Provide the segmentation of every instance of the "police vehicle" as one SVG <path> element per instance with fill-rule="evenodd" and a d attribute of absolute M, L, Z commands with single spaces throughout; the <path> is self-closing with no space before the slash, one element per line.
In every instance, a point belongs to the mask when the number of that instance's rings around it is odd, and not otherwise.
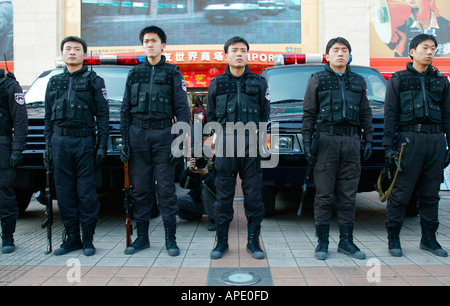
<path fill-rule="evenodd" d="M 278 154 L 279 163 L 275 168 L 263 168 L 263 199 L 267 216 L 273 215 L 275 211 L 277 192 L 285 190 L 301 190 L 306 172 L 307 162 L 304 156 L 301 131 L 302 123 L 303 101 L 308 81 L 312 74 L 323 70 L 326 62 L 326 56 L 322 54 L 279 54 L 274 57 L 274 66 L 262 70 L 262 75 L 267 79 L 270 93 L 271 112 L 268 129 L 269 133 L 274 122 L 279 124 L 279 134 L 268 137 L 267 150 L 273 154 Z M 374 146 L 373 154 L 367 162 L 362 163 L 361 176 L 357 192 L 365 192 L 374 191 L 380 171 L 384 166 L 384 149 L 382 145 L 383 129 L 383 117 L 384 101 L 387 81 L 379 71 L 373 68 L 362 66 L 352 65 L 351 70 L 363 76 L 367 84 L 369 101 L 372 108 L 374 132 L 373 146 Z M 314 193 L 314 182 L 312 178 L 308 187 L 311 187 L 311 194 Z"/>
<path fill-rule="evenodd" d="M 129 72 L 133 66 L 144 62 L 144 55 L 102 55 L 100 56 L 88 56 L 84 63 L 92 69 L 105 80 L 110 112 L 110 134 L 107 146 L 107 158 L 101 168 L 97 169 L 97 189 L 99 193 L 109 191 L 123 189 L 123 164 L 120 159 L 120 150 L 122 143 L 120 132 L 120 110 L 125 89 L 126 80 Z M 64 65 L 63 61 L 57 61 L 57 68 L 45 71 L 35 80 L 25 94 L 29 120 L 29 128 L 27 139 L 27 147 L 23 154 L 25 164 L 16 171 L 15 191 L 20 213 L 24 212 L 28 206 L 33 194 L 40 200 L 44 195 L 46 176 L 46 169 L 43 162 L 43 155 L 45 148 L 44 130 L 45 102 L 45 93 L 49 79 L 53 76 L 62 73 Z M 183 164 L 179 168 L 177 173 L 181 173 Z"/>

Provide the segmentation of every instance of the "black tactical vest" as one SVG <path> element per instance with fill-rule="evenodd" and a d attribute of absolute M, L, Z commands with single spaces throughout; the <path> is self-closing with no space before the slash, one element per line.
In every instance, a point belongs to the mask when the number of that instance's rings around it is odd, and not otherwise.
<path fill-rule="evenodd" d="M 365 82 L 363 77 L 355 73 L 347 71 L 341 80 L 339 76 L 333 72 L 325 70 L 315 73 L 314 76 L 319 80 L 318 93 L 320 112 L 324 124 L 337 124 L 348 123 L 353 125 L 360 126 L 360 120 L 359 116 L 360 110 L 360 104 L 364 94 L 365 96 L 364 86 Z"/>
<path fill-rule="evenodd" d="M 174 75 L 177 66 L 165 63 L 161 65 L 151 66 L 144 64 L 139 65 L 133 68 L 130 75 L 132 81 L 130 93 L 131 114 L 138 113 L 148 113 L 148 112 L 168 115 L 168 117 L 173 117 L 173 97 Z"/>
<path fill-rule="evenodd" d="M 0 130 L 7 130 L 11 131 L 12 127 L 12 120 L 10 115 L 9 104 L 9 99 L 7 91 L 7 88 L 15 81 L 10 78 L 5 76 L 5 77 L 0 78 Z"/>
<path fill-rule="evenodd" d="M 442 119 L 441 109 L 441 105 L 445 87 L 446 79 L 437 71 L 429 70 L 422 76 L 415 72 L 408 69 L 393 74 L 399 78 L 399 98 L 400 102 L 399 123 L 401 125 L 413 124 L 428 121 L 432 123 L 441 123 Z"/>
<path fill-rule="evenodd" d="M 216 105 L 216 112 L 217 122 L 223 125 L 227 122 L 243 122 L 244 124 L 250 122 L 255 122 L 255 124 L 259 124 L 260 120 L 260 107 L 259 103 L 261 91 L 261 77 L 258 75 L 253 73 L 249 73 L 237 80 L 227 74 L 222 74 L 216 77 L 217 88 Z"/>
<path fill-rule="evenodd" d="M 94 123 L 95 105 L 92 88 L 92 80 L 97 76 L 95 72 L 89 71 L 85 68 L 86 71 L 75 76 L 71 76 L 65 73 L 57 75 L 51 78 L 49 82 L 49 100 L 52 105 L 52 121 L 63 121 L 68 120 L 81 123 L 82 124 L 90 124 Z"/>

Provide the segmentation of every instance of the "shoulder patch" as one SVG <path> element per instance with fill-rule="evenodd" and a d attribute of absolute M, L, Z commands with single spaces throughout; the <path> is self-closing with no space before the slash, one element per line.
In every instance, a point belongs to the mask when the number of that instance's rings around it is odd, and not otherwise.
<path fill-rule="evenodd" d="M 16 103 L 20 105 L 24 105 L 25 104 L 25 100 L 24 95 L 23 93 L 15 93 L 14 96 Z"/>

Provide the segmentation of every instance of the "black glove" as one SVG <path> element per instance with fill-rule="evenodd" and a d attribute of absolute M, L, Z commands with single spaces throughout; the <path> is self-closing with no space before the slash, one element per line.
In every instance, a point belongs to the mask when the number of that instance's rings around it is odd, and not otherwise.
<path fill-rule="evenodd" d="M 364 143 L 363 150 L 363 162 L 366 162 L 371 156 L 373 152 L 373 146 L 371 142 L 367 141 Z"/>
<path fill-rule="evenodd" d="M 450 163 L 450 149 L 448 150 L 447 150 L 444 163 L 444 168 L 448 168 L 447 167 Z"/>
<path fill-rule="evenodd" d="M 21 166 L 23 163 L 23 159 L 22 152 L 19 150 L 12 150 L 12 152 L 10 158 L 10 165 L 13 170 L 17 169 L 17 167 Z"/>
<path fill-rule="evenodd" d="M 311 154 L 311 142 L 309 141 L 303 141 L 304 146 L 304 150 L 305 158 L 307 159 L 308 163 L 314 165 L 316 161 L 316 157 Z"/>
<path fill-rule="evenodd" d="M 106 147 L 99 147 L 96 154 L 96 164 L 97 166 L 101 166 L 104 162 L 106 158 Z"/>
<path fill-rule="evenodd" d="M 51 146 L 46 146 L 46 148 L 44 152 L 44 164 L 46 168 L 51 164 L 52 158 L 52 153 Z"/>
<path fill-rule="evenodd" d="M 385 164 L 388 169 L 394 169 L 396 168 L 395 157 L 395 150 L 393 150 L 390 146 L 386 146 L 385 149 Z"/>
<path fill-rule="evenodd" d="M 121 160 L 124 164 L 129 161 L 130 157 L 129 155 L 130 153 L 130 148 L 128 144 L 124 144 L 121 149 L 120 152 L 120 158 Z"/>

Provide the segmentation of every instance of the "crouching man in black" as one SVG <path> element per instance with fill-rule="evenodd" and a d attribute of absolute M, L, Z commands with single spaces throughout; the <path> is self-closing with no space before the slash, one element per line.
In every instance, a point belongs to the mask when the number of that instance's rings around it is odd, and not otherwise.
<path fill-rule="evenodd" d="M 209 171 L 211 168 L 211 164 L 207 157 L 202 157 L 198 158 L 192 158 L 189 163 L 189 166 L 181 173 L 180 180 L 180 187 L 191 190 L 185 195 L 178 196 L 177 201 L 177 205 L 179 209 L 178 214 L 182 219 L 192 220 L 201 218 L 203 214 L 207 214 L 209 222 L 208 230 L 213 231 L 216 229 L 214 217 L 214 204 L 216 200 L 216 195 L 215 176 Z"/>

